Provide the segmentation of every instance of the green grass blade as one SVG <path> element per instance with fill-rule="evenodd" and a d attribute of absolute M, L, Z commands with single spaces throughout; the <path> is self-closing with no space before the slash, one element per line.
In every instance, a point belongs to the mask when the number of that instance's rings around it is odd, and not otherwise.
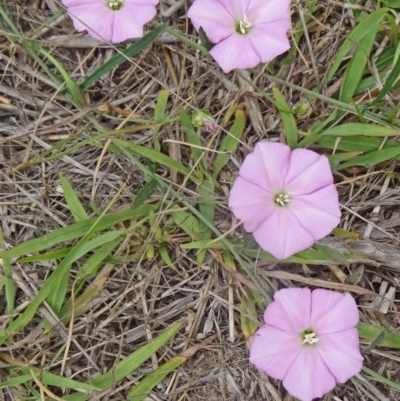
<path fill-rule="evenodd" d="M 79 199 L 75 193 L 71 185 L 65 177 L 60 173 L 60 179 L 63 191 L 63 194 L 69 208 L 76 222 L 87 220 L 88 216 L 86 212 Z"/>
<path fill-rule="evenodd" d="M 127 60 L 152 44 L 156 37 L 164 31 L 168 24 L 164 23 L 150 32 L 139 40 L 135 42 L 128 46 L 125 50 L 111 58 L 95 71 L 84 80 L 81 85 L 81 89 L 86 89 L 96 82 L 105 74 L 109 72 Z"/>
<path fill-rule="evenodd" d="M 153 372 L 148 375 L 136 386 L 128 393 L 128 399 L 131 401 L 143 401 L 157 384 L 161 382 L 165 377 L 167 375 L 172 372 L 184 363 L 186 362 L 187 358 L 180 356 L 176 356 L 178 357 L 174 357 L 159 367 Z"/>
<path fill-rule="evenodd" d="M 92 228 L 97 219 L 98 218 L 93 218 L 54 231 L 41 237 L 30 240 L 18 245 L 11 249 L 4 252 L 2 257 L 8 258 L 22 256 L 41 251 L 59 243 L 76 239 L 84 236 L 88 230 Z M 153 205 L 144 205 L 134 209 L 127 209 L 122 212 L 106 215 L 99 220 L 92 232 L 95 233 L 115 226 L 120 222 L 143 216 L 147 216 L 154 207 Z"/>
<path fill-rule="evenodd" d="M 132 205 L 132 209 L 134 209 L 138 207 L 144 203 L 149 197 L 152 192 L 156 189 L 157 189 L 158 185 L 157 181 L 153 178 L 146 182 L 146 183 L 138 192 L 134 200 Z"/>
<path fill-rule="evenodd" d="M 354 28 L 342 45 L 340 49 L 335 58 L 335 61 L 328 71 L 326 78 L 326 81 L 330 81 L 340 66 L 343 60 L 348 54 L 350 52 L 354 45 L 359 43 L 370 31 L 371 26 L 375 27 L 382 17 L 390 11 L 386 8 L 382 8 L 375 11 L 370 14 L 359 24 Z"/>
<path fill-rule="evenodd" d="M 386 79 L 385 83 L 383 87 L 380 91 L 377 97 L 376 97 L 372 103 L 372 105 L 376 105 L 379 101 L 381 101 L 388 92 L 393 89 L 393 85 L 398 81 L 400 73 L 400 58 L 399 56 L 393 68 Z M 400 49 L 400 46 L 397 47 Z"/>
<path fill-rule="evenodd" d="M 337 171 L 342 170 L 346 168 L 351 167 L 358 165 L 370 165 L 382 162 L 388 160 L 392 158 L 400 155 L 400 146 L 395 148 L 388 148 L 375 151 L 369 153 L 358 157 L 350 161 L 344 163 L 338 166 Z"/>
<path fill-rule="evenodd" d="M 368 340 L 373 341 L 384 331 L 384 337 L 381 345 L 393 348 L 400 349 L 400 336 L 386 329 L 366 323 L 360 322 L 357 327 L 360 337 Z"/>
<path fill-rule="evenodd" d="M 135 370 L 148 359 L 160 348 L 167 342 L 181 329 L 185 322 L 184 320 L 180 322 L 176 323 L 150 342 L 137 350 L 117 364 L 113 369 L 102 375 L 95 378 L 92 383 L 95 386 L 101 389 L 107 389 L 115 383 L 123 379 Z"/>
<path fill-rule="evenodd" d="M 321 137 L 317 142 L 323 147 L 329 149 L 333 149 L 345 151 L 370 152 L 374 151 L 379 150 L 382 144 L 382 139 L 369 137 L 363 137 L 361 141 L 359 137 L 342 137 L 338 142 L 336 137 L 326 135 Z M 400 143 L 389 140 L 385 142 L 383 149 L 395 148 L 400 146 Z"/>
<path fill-rule="evenodd" d="M 297 148 L 298 138 L 298 132 L 296 122 L 294 116 L 287 111 L 291 111 L 285 99 L 282 94 L 276 86 L 272 88 L 278 110 L 281 117 L 285 133 L 287 143 L 291 149 Z"/>
<path fill-rule="evenodd" d="M 390 380 L 382 376 L 370 369 L 364 366 L 362 369 L 363 371 L 371 376 L 376 380 L 391 387 L 396 390 L 400 391 L 400 383 L 397 383 Z"/>
<path fill-rule="evenodd" d="M 348 136 L 356 136 L 381 137 L 396 136 L 400 135 L 400 129 L 394 129 L 386 127 L 369 124 L 357 123 L 350 123 L 346 124 L 338 125 L 324 132 L 319 135 L 326 135 L 341 136 L 341 137 Z"/>
<path fill-rule="evenodd" d="M 7 313 L 9 316 L 9 323 L 12 323 L 15 304 L 15 290 L 14 281 L 12 277 L 12 267 L 9 258 L 3 256 L 3 260 L 0 259 L 0 265 L 2 269 L 5 276 L 5 289 L 7 308 Z M 0 225 L 0 250 L 5 250 L 5 246 L 3 232 Z"/>
<path fill-rule="evenodd" d="M 228 134 L 225 136 L 219 149 L 219 151 L 229 153 L 218 153 L 214 164 L 213 177 L 216 178 L 221 170 L 226 164 L 230 158 L 230 153 L 234 153 L 238 146 L 243 133 L 246 121 L 246 115 L 244 111 L 238 108 L 235 113 L 235 121 Z"/>
<path fill-rule="evenodd" d="M 188 143 L 192 144 L 191 150 L 193 157 L 196 162 L 202 157 L 201 143 L 192 124 L 191 119 L 184 109 L 180 109 L 180 120 L 185 132 Z M 202 170 L 206 172 L 205 164 L 203 160 L 201 163 Z"/>
<path fill-rule="evenodd" d="M 47 298 L 48 303 L 52 308 L 54 312 L 58 315 L 61 309 L 68 286 L 69 276 L 69 270 L 68 266 L 88 253 L 93 251 L 102 246 L 113 241 L 126 232 L 118 229 L 118 231 L 111 231 L 101 235 L 96 236 L 95 238 L 84 243 L 80 247 L 79 245 L 73 249 L 71 251 L 64 260 L 68 260 L 63 272 L 54 283 L 53 289 Z"/>
<path fill-rule="evenodd" d="M 117 139 L 112 139 L 112 142 L 133 152 L 136 154 L 140 155 L 169 168 L 174 169 L 183 174 L 185 177 L 190 176 L 194 181 L 198 182 L 199 178 L 196 176 L 195 172 L 191 172 L 191 170 L 183 165 L 177 161 L 168 156 L 153 149 L 138 145 L 135 145 L 129 142 L 123 140 Z"/>

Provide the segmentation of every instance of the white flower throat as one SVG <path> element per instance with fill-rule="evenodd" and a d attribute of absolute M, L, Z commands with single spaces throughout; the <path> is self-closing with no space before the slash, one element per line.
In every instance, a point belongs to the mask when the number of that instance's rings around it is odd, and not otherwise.
<path fill-rule="evenodd" d="M 287 205 L 291 200 L 290 196 L 288 194 L 284 193 L 279 193 L 275 198 L 274 200 L 277 205 L 282 207 Z"/>
<path fill-rule="evenodd" d="M 319 341 L 320 340 L 316 337 L 316 333 L 314 332 L 310 332 L 312 333 L 305 334 L 303 340 L 302 344 L 304 345 L 305 344 L 313 345 Z"/>
<path fill-rule="evenodd" d="M 237 27 L 238 33 L 243 34 L 243 35 L 249 33 L 251 26 L 252 28 L 252 23 L 248 20 L 246 15 L 244 15 L 242 20 L 239 21 Z"/>
<path fill-rule="evenodd" d="M 120 10 L 123 5 L 123 0 L 108 0 L 108 5 L 110 9 L 115 10 Z"/>

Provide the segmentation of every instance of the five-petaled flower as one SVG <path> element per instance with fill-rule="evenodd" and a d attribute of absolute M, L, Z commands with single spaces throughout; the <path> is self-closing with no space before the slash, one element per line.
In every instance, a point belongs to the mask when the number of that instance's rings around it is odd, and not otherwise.
<path fill-rule="evenodd" d="M 306 149 L 296 149 L 292 152 L 289 147 L 280 143 L 260 142 L 255 147 L 254 152 L 246 157 L 239 171 L 239 176 L 234 183 L 229 196 L 229 206 L 235 216 L 243 222 L 244 228 L 247 232 L 253 233 L 254 238 L 261 247 L 279 259 L 284 259 L 311 246 L 315 241 L 324 237 L 330 233 L 332 229 L 338 225 L 341 216 L 337 191 L 333 183 L 333 177 L 327 157 Z"/>
<path fill-rule="evenodd" d="M 358 332 L 356 327 L 359 317 L 356 304 L 350 293 L 343 294 L 328 290 L 317 289 L 312 292 L 307 288 L 291 288 L 281 290 L 276 292 L 272 303 L 268 305 L 264 315 L 265 324 L 256 332 L 250 350 L 250 362 L 273 378 L 283 380 L 283 385 L 291 395 L 303 401 L 310 401 L 314 398 L 320 397 L 334 388 L 337 382 L 342 384 L 361 370 L 363 358 L 360 354 Z"/>
<path fill-rule="evenodd" d="M 143 37 L 143 26 L 153 18 L 156 14 L 156 6 L 160 0 L 61 0 L 63 4 L 67 7 L 75 28 L 79 31 L 87 30 L 90 35 L 102 42 L 107 41 L 118 43 L 128 39 Z"/>
<path fill-rule="evenodd" d="M 291 48 L 285 32 L 290 28 L 289 11 L 290 0 L 195 0 L 193 4 L 188 11 L 188 15 L 197 31 L 202 27 L 210 40 L 216 44 L 209 52 L 227 74 L 233 69 L 245 69 L 257 66 L 260 62 L 264 63 L 269 61 Z"/>

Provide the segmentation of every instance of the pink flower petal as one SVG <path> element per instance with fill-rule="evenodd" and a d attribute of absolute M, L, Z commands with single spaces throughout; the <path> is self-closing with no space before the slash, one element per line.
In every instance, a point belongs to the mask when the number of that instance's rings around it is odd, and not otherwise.
<path fill-rule="evenodd" d="M 232 6 L 230 4 L 228 9 L 228 4 L 232 1 L 212 0 L 196 0 L 188 10 L 188 15 L 197 31 L 202 27 L 206 33 L 211 42 L 218 43 L 231 35 L 235 32 L 235 22 L 232 14 L 233 12 Z"/>
<path fill-rule="evenodd" d="M 308 194 L 312 193 L 320 189 L 333 183 L 333 178 L 329 162 L 326 156 L 315 153 L 306 149 L 296 149 L 291 153 L 290 166 L 285 181 L 285 188 L 297 195 Z"/>
<path fill-rule="evenodd" d="M 288 207 L 296 216 L 300 225 L 304 228 L 315 241 L 324 237 L 330 233 L 340 222 L 340 218 L 341 216 L 337 191 L 334 185 L 330 185 L 311 194 L 307 195 L 296 196 Z"/>
<path fill-rule="evenodd" d="M 321 397 L 334 388 L 336 384 L 335 379 L 325 364 L 315 347 L 303 347 L 301 352 L 283 380 L 283 385 L 288 392 L 293 396 L 303 401 L 311 401 L 317 397 Z"/>
<path fill-rule="evenodd" d="M 319 341 L 316 348 L 329 370 L 333 375 L 338 383 L 343 383 L 356 374 L 359 373 L 362 367 L 363 359 L 359 350 L 359 340 L 357 328 L 352 329 L 331 334 L 324 334 L 319 337 Z M 342 319 L 347 319 L 348 318 L 342 315 Z"/>
<path fill-rule="evenodd" d="M 137 4 L 134 2 L 127 2 L 124 7 L 115 16 L 113 42 L 118 43 L 130 38 L 139 38 L 143 36 L 143 26 L 148 22 L 152 20 L 156 14 L 156 10 L 155 6 L 150 4 L 148 5 Z"/>
<path fill-rule="evenodd" d="M 286 33 L 289 28 L 289 23 L 285 24 L 281 22 L 277 22 L 268 24 L 268 29 L 263 29 L 262 26 L 255 26 L 248 36 L 257 55 L 258 55 L 260 62 L 265 63 L 270 61 L 279 55 L 290 49 L 290 44 L 288 38 L 286 37 Z"/>
<path fill-rule="evenodd" d="M 257 185 L 246 180 L 239 176 L 235 181 L 230 193 L 229 200 L 229 207 L 236 217 L 243 222 L 244 229 L 248 232 L 253 232 L 260 225 L 261 221 L 266 219 L 271 213 L 275 212 L 276 206 L 274 205 L 272 195 Z"/>
<path fill-rule="evenodd" d="M 267 325 L 275 327 L 285 332 L 295 334 L 300 337 L 301 332 L 310 327 L 311 301 L 311 291 L 307 288 L 291 288 L 277 291 L 274 296 L 274 301 L 268 305 L 264 315 L 264 320 Z"/>
<path fill-rule="evenodd" d="M 247 17 L 253 24 L 255 26 L 262 24 L 278 21 L 280 21 L 282 24 L 289 25 L 289 8 L 291 1 L 289 0 L 252 0 L 249 7 L 247 9 Z M 290 28 L 288 27 L 286 31 Z"/>
<path fill-rule="evenodd" d="M 257 185 L 263 188 L 272 194 L 283 189 L 284 189 L 284 182 L 289 163 L 291 151 L 289 147 L 279 143 L 265 142 L 259 142 L 255 147 L 253 152 L 246 157 L 239 171 L 240 176 Z"/>
<path fill-rule="evenodd" d="M 302 349 L 299 335 L 285 332 L 270 326 L 264 325 L 258 330 L 253 339 L 250 350 L 250 356 L 249 360 L 259 369 L 266 373 L 273 378 L 282 380 L 285 376 Z"/>
<path fill-rule="evenodd" d="M 220 42 L 210 50 L 210 53 L 225 73 L 228 73 L 234 69 L 244 69 L 256 67 L 260 62 L 260 60 L 252 45 L 248 35 L 240 35 L 233 30 L 232 34 L 228 37 Z"/>
<path fill-rule="evenodd" d="M 88 6 L 87 4 L 81 4 L 76 6 L 71 6 L 68 10 L 76 30 L 81 31 L 87 30 L 91 36 L 101 41 L 107 40 L 111 40 L 113 24 L 114 12 L 106 7 L 99 6 L 99 7 Z"/>
<path fill-rule="evenodd" d="M 334 291 L 323 289 L 315 289 L 312 293 L 311 318 L 311 323 L 312 325 L 319 319 L 327 314 L 334 307 L 343 300 L 344 294 Z"/>
<path fill-rule="evenodd" d="M 318 335 L 335 333 L 348 330 L 354 328 L 358 324 L 359 318 L 358 310 L 354 299 L 349 293 L 345 293 L 340 301 L 330 308 L 325 314 L 321 314 L 321 307 L 323 311 L 324 306 L 317 306 L 317 302 L 323 301 L 325 298 L 320 295 L 322 294 L 316 295 L 316 300 L 313 304 L 313 307 L 317 309 L 312 316 L 311 324 L 313 329 L 315 329 Z"/>
<path fill-rule="evenodd" d="M 100 0 L 62 0 L 63 4 L 67 6 L 75 28 L 79 31 L 87 30 L 89 34 L 100 41 L 110 41 L 116 43 L 122 42 L 127 39 L 136 38 L 143 36 L 143 25 L 152 19 L 156 15 L 156 10 L 155 6 L 159 0 L 149 0 L 147 3 L 142 0 L 125 0 L 120 10 L 113 10 L 108 7 L 106 1 Z"/>
<path fill-rule="evenodd" d="M 283 260 L 293 255 L 298 252 L 308 248 L 314 244 L 314 237 L 301 225 L 296 215 L 291 210 L 291 204 L 288 208 L 277 207 L 275 213 L 272 213 L 268 218 L 263 221 L 253 233 L 254 238 L 261 247 L 263 249 L 270 253 L 278 259 Z"/>

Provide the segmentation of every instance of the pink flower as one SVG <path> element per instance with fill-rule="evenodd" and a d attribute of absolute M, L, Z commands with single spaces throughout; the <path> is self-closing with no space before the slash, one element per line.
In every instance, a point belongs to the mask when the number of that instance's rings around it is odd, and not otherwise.
<path fill-rule="evenodd" d="M 143 36 L 143 26 L 156 15 L 156 6 L 159 0 L 61 0 L 63 4 L 67 7 L 75 28 L 79 31 L 87 30 L 90 35 L 102 42 L 107 41 L 118 43 L 130 38 L 138 38 Z"/>
<path fill-rule="evenodd" d="M 288 392 L 302 401 L 310 401 L 316 397 L 320 397 L 334 388 L 337 382 L 342 384 L 361 370 L 363 358 L 360 353 L 357 326 L 359 318 L 356 304 L 350 293 L 342 294 L 332 291 L 321 289 L 317 289 L 312 292 L 307 288 L 291 288 L 281 290 L 276 292 L 272 303 L 268 305 L 264 315 L 265 324 L 256 332 L 250 351 L 250 362 L 273 378 L 283 380 L 283 385 Z"/>
<path fill-rule="evenodd" d="M 188 11 L 188 15 L 197 31 L 202 27 L 210 40 L 217 45 L 211 49 L 210 53 L 226 74 L 235 68 L 245 69 L 257 66 L 260 62 L 264 63 L 269 61 L 290 48 L 286 33 L 290 27 L 289 10 L 290 0 L 195 0 L 193 4 Z"/>
<path fill-rule="evenodd" d="M 229 207 L 237 218 L 243 221 L 244 230 L 253 234 L 254 238 L 261 247 L 279 259 L 284 259 L 311 246 L 315 241 L 329 234 L 333 228 L 337 226 L 340 221 L 340 213 L 338 197 L 329 163 L 326 157 L 306 149 L 296 149 L 292 152 L 289 147 L 279 143 L 261 142 L 256 145 L 254 152 L 247 156 L 239 171 L 239 176 L 232 187 L 229 199 Z"/>

